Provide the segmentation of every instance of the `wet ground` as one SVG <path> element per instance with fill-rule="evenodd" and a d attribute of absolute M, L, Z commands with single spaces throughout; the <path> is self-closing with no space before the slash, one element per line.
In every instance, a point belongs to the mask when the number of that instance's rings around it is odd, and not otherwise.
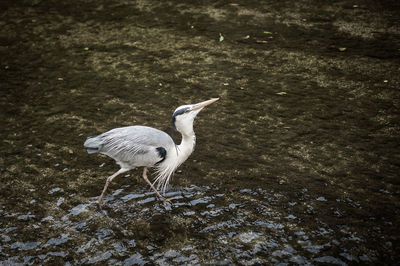
<path fill-rule="evenodd" d="M 310 265 L 397 264 L 399 260 L 400 168 L 399 107 L 400 8 L 397 1 L 152 1 L 145 0 L 65 1 L 27 0 L 1 3 L 0 20 L 0 45 L 1 129 L 0 264 L 110 264 L 114 265 L 155 264 L 271 264 Z M 194 103 L 214 97 L 221 97 L 220 101 L 203 110 L 196 120 L 197 145 L 194 153 L 173 177 L 168 195 L 176 198 L 172 206 L 165 208 L 140 177 L 141 169 L 116 178 L 109 188 L 104 207 L 100 210 L 95 203 L 107 177 L 119 169 L 110 158 L 99 155 L 88 155 L 82 145 L 86 137 L 117 127 L 136 124 L 151 126 L 170 132 L 170 121 L 173 110 L 181 104 Z"/>

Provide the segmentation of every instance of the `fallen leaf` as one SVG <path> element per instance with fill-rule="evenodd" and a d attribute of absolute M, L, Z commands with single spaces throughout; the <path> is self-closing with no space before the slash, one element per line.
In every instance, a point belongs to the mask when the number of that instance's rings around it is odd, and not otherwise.
<path fill-rule="evenodd" d="M 85 47 L 84 50 L 87 51 L 90 49 L 87 47 Z"/>
<path fill-rule="evenodd" d="M 266 31 L 262 32 L 265 34 L 272 34 L 272 32 Z"/>
<path fill-rule="evenodd" d="M 341 47 L 337 49 L 341 52 L 347 51 L 345 50 L 348 48 L 343 47 Z"/>

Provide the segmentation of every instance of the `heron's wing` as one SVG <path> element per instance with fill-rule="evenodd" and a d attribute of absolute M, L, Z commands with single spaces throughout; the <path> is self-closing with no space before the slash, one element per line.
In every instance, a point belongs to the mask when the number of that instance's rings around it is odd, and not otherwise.
<path fill-rule="evenodd" d="M 155 149 L 161 147 L 165 150 L 168 150 L 175 145 L 171 137 L 164 132 L 153 128 L 142 126 L 129 126 L 131 127 L 116 128 L 100 135 L 96 137 L 99 142 L 99 152 L 103 153 L 119 161 L 131 161 L 135 160 L 135 157 L 147 154 L 151 152 L 160 159 L 160 156 L 155 151 Z"/>

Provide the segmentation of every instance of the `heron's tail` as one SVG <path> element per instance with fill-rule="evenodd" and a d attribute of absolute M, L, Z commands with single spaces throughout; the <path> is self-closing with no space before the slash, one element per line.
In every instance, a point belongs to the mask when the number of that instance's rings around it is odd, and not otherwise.
<path fill-rule="evenodd" d="M 87 148 L 87 152 L 90 154 L 99 152 L 101 145 L 101 140 L 97 137 L 99 136 L 94 136 L 96 137 L 88 137 L 85 142 L 83 146 Z"/>

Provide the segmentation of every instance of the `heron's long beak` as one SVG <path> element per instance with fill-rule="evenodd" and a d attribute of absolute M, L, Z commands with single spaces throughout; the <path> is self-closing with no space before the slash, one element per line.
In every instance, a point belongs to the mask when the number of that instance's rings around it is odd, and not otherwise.
<path fill-rule="evenodd" d="M 218 98 L 212 98 L 212 99 L 199 103 L 193 105 L 192 110 L 196 110 L 204 108 L 204 107 L 213 103 L 217 101 L 218 100 L 220 99 Z"/>

